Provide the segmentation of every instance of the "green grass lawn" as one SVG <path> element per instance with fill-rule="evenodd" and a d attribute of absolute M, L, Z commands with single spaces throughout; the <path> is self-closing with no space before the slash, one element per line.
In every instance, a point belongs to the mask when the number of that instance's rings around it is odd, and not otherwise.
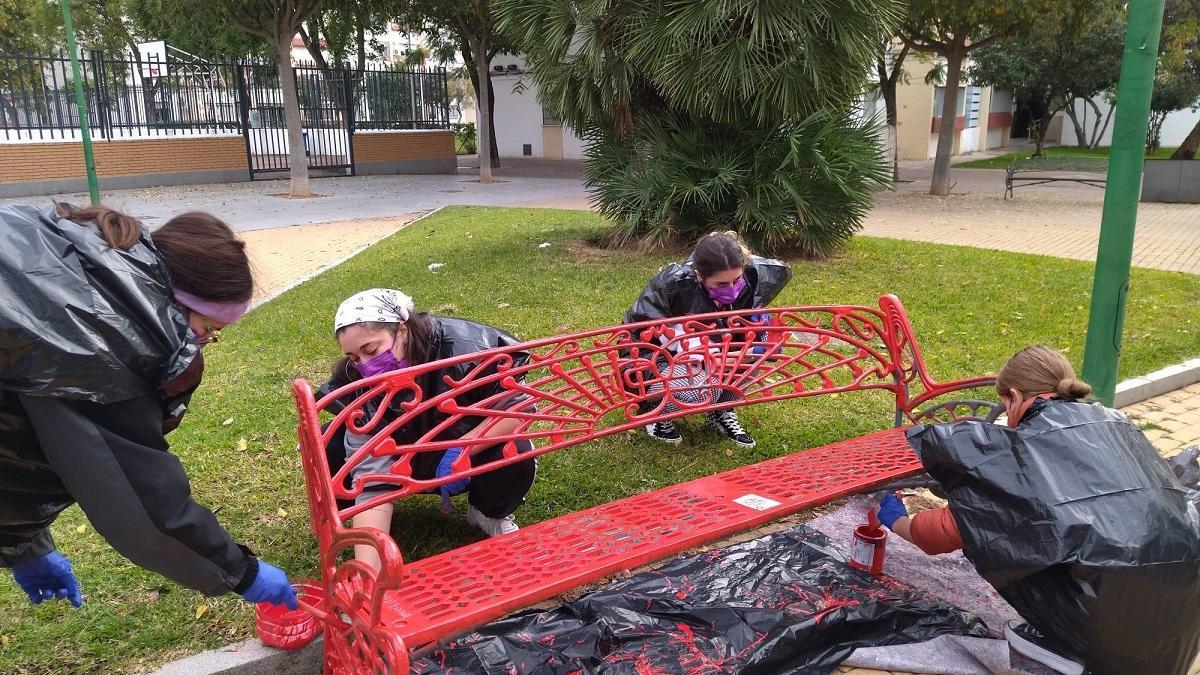
<path fill-rule="evenodd" d="M 1070 146 L 1050 146 L 1045 149 L 1047 160 L 1052 160 L 1053 168 L 1064 170 L 1084 170 L 1106 167 L 1110 147 L 1082 148 Z M 1005 169 L 1012 164 L 1014 159 L 1025 160 L 1029 158 L 1031 151 L 1008 153 L 992 157 L 954 164 L 954 168 Z M 1146 157 L 1160 159 L 1166 159 L 1175 151 L 1175 147 L 1165 147 Z M 1075 167 L 1068 161 L 1074 157 L 1082 160 Z"/>
<path fill-rule="evenodd" d="M 489 322 L 529 339 L 617 323 L 652 273 L 679 254 L 595 249 L 585 242 L 604 225 L 599 216 L 582 212 L 522 209 L 452 208 L 418 222 L 367 251 L 257 309 L 206 350 L 206 378 L 181 429 L 170 439 L 192 478 L 196 499 L 212 507 L 237 539 L 296 576 L 314 576 L 316 557 L 295 443 L 294 414 L 287 387 L 294 377 L 320 379 L 339 352 L 331 336 L 332 313 L 343 298 L 368 287 L 397 287 L 413 295 L 422 309 Z M 1036 256 L 858 237 L 840 257 L 820 262 L 794 261 L 795 277 L 778 304 L 874 303 L 881 293 L 896 292 L 906 304 L 934 376 L 945 379 L 994 372 L 1007 356 L 1026 343 L 1043 342 L 1063 350 L 1077 363 L 1081 360 L 1092 272 L 1091 264 Z M 53 526 L 59 548 L 72 559 L 88 599 L 81 611 L 58 602 L 33 608 L 6 574 L 0 584 L 0 673 L 115 673 L 148 668 L 171 658 L 252 636 L 252 608 L 233 596 L 209 600 L 132 566 L 109 548 L 74 507 Z M 632 433 L 541 458 L 538 481 L 517 518 L 525 524 L 654 488 L 889 426 L 890 399 L 878 393 L 827 397 L 743 409 L 742 419 L 760 441 L 755 449 L 731 454 L 692 419 L 682 425 L 686 443 L 672 450 Z M 1129 298 L 1122 378 L 1140 374 L 1200 354 L 1200 318 L 1196 314 L 1200 276 L 1135 269 Z M 395 533 L 407 560 L 417 559 L 480 536 L 462 522 L 462 503 L 453 519 L 441 516 L 436 499 L 420 497 L 400 504 Z M 435 261 L 446 265 L 433 273 L 426 268 Z"/>

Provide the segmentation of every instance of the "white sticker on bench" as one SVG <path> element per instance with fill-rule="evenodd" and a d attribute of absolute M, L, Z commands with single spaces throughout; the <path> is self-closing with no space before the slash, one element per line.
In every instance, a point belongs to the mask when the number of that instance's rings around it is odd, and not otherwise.
<path fill-rule="evenodd" d="M 781 505 L 781 503 L 755 494 L 748 494 L 733 500 L 734 502 L 755 510 L 764 511 Z"/>

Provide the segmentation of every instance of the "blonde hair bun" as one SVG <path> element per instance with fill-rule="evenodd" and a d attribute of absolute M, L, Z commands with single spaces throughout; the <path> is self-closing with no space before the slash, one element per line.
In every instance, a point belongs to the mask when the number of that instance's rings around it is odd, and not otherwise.
<path fill-rule="evenodd" d="M 1062 379 L 1055 388 L 1055 393 L 1061 397 L 1072 399 L 1081 399 L 1086 397 L 1092 392 L 1092 387 L 1087 383 L 1072 377 Z"/>

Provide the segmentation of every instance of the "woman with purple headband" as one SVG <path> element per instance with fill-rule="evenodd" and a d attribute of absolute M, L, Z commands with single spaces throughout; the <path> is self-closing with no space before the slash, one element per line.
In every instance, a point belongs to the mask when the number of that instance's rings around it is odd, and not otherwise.
<path fill-rule="evenodd" d="M 84 597 L 69 561 L 56 548 L 48 527 L 65 508 L 77 502 L 98 532 L 128 560 L 209 596 L 235 592 L 250 601 L 298 606 L 287 575 L 235 542 L 209 511 L 191 499 L 189 482 L 178 459 L 169 452 L 165 435 L 177 426 L 203 373 L 202 347 L 218 338 L 217 330 L 238 320 L 249 306 L 254 284 L 244 245 L 223 222 L 203 212 L 177 215 L 151 234 L 135 219 L 101 206 L 80 209 L 60 204 L 46 210 L 20 204 L 0 208 L 0 441 L 0 566 L 11 568 L 14 579 L 33 603 L 65 598 L 78 608 Z"/>

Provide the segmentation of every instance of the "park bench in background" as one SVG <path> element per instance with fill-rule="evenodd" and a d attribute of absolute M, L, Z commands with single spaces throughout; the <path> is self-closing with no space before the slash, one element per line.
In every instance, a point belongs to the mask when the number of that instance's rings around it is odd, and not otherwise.
<path fill-rule="evenodd" d="M 359 381 L 316 401 L 309 383 L 297 379 L 293 387 L 299 414 L 299 436 L 314 533 L 318 539 L 323 595 L 311 608 L 324 624 L 326 672 L 407 672 L 410 655 L 484 623 L 620 571 L 643 565 L 834 499 L 919 473 L 922 467 L 904 440 L 904 427 L 912 423 L 983 417 L 997 405 L 977 398 L 956 399 L 959 392 L 993 386 L 991 376 L 941 383 L 930 378 L 900 300 L 887 294 L 876 308 L 861 306 L 811 306 L 728 312 L 604 328 L 420 365 Z M 713 410 L 819 395 L 878 390 L 893 399 L 895 427 L 637 495 L 528 526 L 515 533 L 481 541 L 407 564 L 396 541 L 381 531 L 346 526 L 355 513 L 535 456 L 642 427 L 652 422 Z M 505 443 L 503 458 L 473 469 L 465 452 L 450 476 L 418 481 L 410 471 L 412 453 L 439 451 L 460 443 L 435 437 L 464 417 L 481 421 L 517 417 L 521 426 L 496 441 Z M 673 398 L 680 391 L 659 374 L 661 360 L 704 365 L 720 389 L 737 395 L 737 400 L 688 404 Z M 373 437 L 331 477 L 325 446 L 343 428 Z M 472 363 L 471 373 L 442 394 L 426 398 L 417 384 L 423 374 L 459 363 Z M 399 445 L 390 434 L 408 421 L 436 409 L 447 421 L 410 444 Z M 372 454 L 401 456 L 389 474 L 371 474 L 352 486 L 345 480 L 355 466 Z M 379 574 L 348 556 L 356 543 L 375 547 L 384 563 Z M 404 413 L 390 421 L 363 411 L 371 401 L 387 401 Z M 366 482 L 389 483 L 393 488 L 360 504 L 351 504 Z M 496 404 L 520 392 L 537 405 L 497 411 Z M 515 442 L 531 439 L 535 450 L 518 455 Z M 664 397 L 681 408 L 667 414 Z M 528 361 L 513 358 L 513 354 L 530 353 Z"/>
<path fill-rule="evenodd" d="M 1005 199 L 1013 196 L 1013 190 L 1017 183 L 1029 186 L 1057 182 L 1072 182 L 1104 188 L 1106 184 L 1107 168 L 1107 157 L 1043 157 L 1015 158 L 1006 171 Z"/>

